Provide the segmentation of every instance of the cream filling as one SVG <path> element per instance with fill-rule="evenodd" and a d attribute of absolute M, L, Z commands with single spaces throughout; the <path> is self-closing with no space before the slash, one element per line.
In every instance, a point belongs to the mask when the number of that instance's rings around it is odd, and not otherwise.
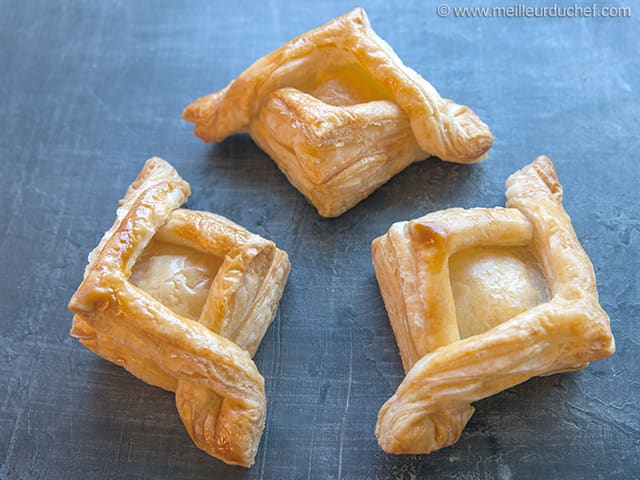
<path fill-rule="evenodd" d="M 449 265 L 451 282 L 460 337 L 464 338 L 482 333 L 510 319 L 519 314 L 547 301 L 549 297 L 549 288 L 536 260 L 528 249 L 478 248 L 461 252 L 451 257 Z"/>
<path fill-rule="evenodd" d="M 188 248 L 164 242 L 152 240 L 134 266 L 130 279 L 133 284 L 147 293 L 177 314 L 194 320 L 198 319 L 206 301 L 211 284 L 222 262 L 219 258 Z"/>
<path fill-rule="evenodd" d="M 339 106 L 353 105 L 377 100 L 388 99 L 389 95 L 384 90 L 372 77 L 370 73 L 357 64 L 347 63 L 318 73 L 314 81 L 304 90 L 313 96 L 330 105 Z"/>

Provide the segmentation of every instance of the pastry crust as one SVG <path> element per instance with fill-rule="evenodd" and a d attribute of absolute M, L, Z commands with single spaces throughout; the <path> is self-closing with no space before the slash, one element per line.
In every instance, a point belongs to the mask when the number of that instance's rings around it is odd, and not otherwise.
<path fill-rule="evenodd" d="M 358 8 L 294 39 L 256 62 L 222 90 L 194 101 L 183 111 L 183 118 L 195 124 L 195 134 L 205 141 L 220 141 L 234 133 L 247 131 L 260 147 L 270 155 L 296 188 L 326 217 L 339 216 L 411 163 L 432 155 L 451 162 L 472 163 L 482 159 L 494 140 L 487 126 L 468 108 L 441 97 L 435 88 L 413 70 L 405 66 L 388 44 L 373 32 L 364 10 Z"/>
<path fill-rule="evenodd" d="M 273 318 L 286 281 L 290 266 L 287 255 L 272 243 L 220 216 L 209 213 L 178 209 L 190 193 L 189 186 L 166 161 L 153 157 L 147 161 L 142 171 L 121 202 L 115 223 L 91 253 L 82 283 L 70 301 L 69 308 L 75 314 L 71 334 L 96 354 L 121 366 L 145 382 L 175 392 L 178 411 L 189 434 L 198 447 L 227 463 L 248 467 L 253 463 L 264 425 L 266 409 L 264 381 L 251 358 Z M 206 278 L 209 290 L 198 318 L 188 318 L 175 312 L 153 297 L 161 294 L 161 287 L 148 293 L 132 283 L 131 274 L 151 241 L 175 247 L 179 253 L 187 249 L 198 252 L 193 258 L 210 256 L 219 260 L 208 265 L 219 266 L 214 278 Z M 185 295 L 176 287 L 168 293 L 175 296 Z M 160 280 L 152 274 L 148 282 Z M 210 271 L 202 268 L 200 276 Z"/>
<path fill-rule="evenodd" d="M 470 403 L 520 383 L 532 377 L 585 368 L 589 362 L 614 354 L 615 346 L 607 315 L 599 304 L 594 272 L 590 261 L 575 235 L 569 216 L 562 207 L 562 189 L 550 159 L 542 156 L 507 179 L 507 208 L 479 209 L 453 209 L 436 212 L 415 220 L 394 224 L 386 234 L 373 241 L 372 250 L 376 275 L 400 351 L 406 376 L 396 392 L 380 409 L 375 433 L 383 450 L 389 453 L 428 453 L 456 442 L 473 411 Z M 524 280 L 540 294 L 541 303 L 529 309 L 516 303 L 517 314 L 485 331 L 461 339 L 449 269 L 451 257 L 458 252 L 491 246 L 483 253 L 492 261 L 492 249 L 530 249 L 532 257 L 516 255 L 515 266 L 534 258 L 548 285 L 548 292 L 527 274 Z M 512 291 L 502 295 L 499 285 L 493 285 L 499 308 L 512 308 Z M 480 284 L 486 284 L 488 273 L 483 270 Z M 473 261 L 484 254 L 480 251 L 468 257 Z"/>

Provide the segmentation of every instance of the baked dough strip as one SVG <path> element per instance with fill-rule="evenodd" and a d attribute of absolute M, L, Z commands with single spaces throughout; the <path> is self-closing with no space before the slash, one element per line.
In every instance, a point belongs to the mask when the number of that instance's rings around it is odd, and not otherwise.
<path fill-rule="evenodd" d="M 263 379 L 251 358 L 273 318 L 289 272 L 287 255 L 270 242 L 217 215 L 178 209 L 190 193 L 189 186 L 166 161 L 154 158 L 149 160 L 121 202 L 116 221 L 91 254 L 83 282 L 71 300 L 69 307 L 75 314 L 71 334 L 98 355 L 120 365 L 145 382 L 176 392 L 176 404 L 186 429 L 197 446 L 227 463 L 249 466 L 253 463 L 265 422 L 266 404 Z M 215 277 L 198 322 L 177 314 L 128 281 L 132 268 L 152 238 L 195 249 L 224 259 Z"/>
<path fill-rule="evenodd" d="M 482 160 L 494 140 L 488 128 L 470 108 L 441 97 L 433 86 L 401 61 L 389 45 L 374 32 L 363 9 L 358 8 L 294 39 L 257 61 L 222 90 L 198 99 L 185 108 L 182 118 L 195 124 L 194 133 L 206 142 L 220 141 L 237 132 L 248 132 L 258 145 L 271 156 L 295 187 L 325 216 L 339 216 L 411 163 L 434 155 L 445 161 L 471 163 Z"/>
<path fill-rule="evenodd" d="M 607 315 L 599 304 L 594 272 L 590 261 L 578 240 L 562 204 L 562 189 L 551 160 L 542 156 L 507 179 L 507 209 L 444 210 L 412 221 L 394 225 L 387 234 L 373 241 L 373 254 L 376 273 L 407 373 L 397 391 L 381 408 L 376 427 L 376 435 L 383 450 L 390 453 L 428 453 L 456 442 L 473 411 L 470 403 L 494 394 L 533 377 L 584 368 L 591 362 L 613 354 L 615 346 Z M 551 291 L 551 299 L 483 333 L 460 340 L 448 276 L 448 257 L 462 248 L 488 245 L 514 246 L 528 243 L 540 264 Z"/>

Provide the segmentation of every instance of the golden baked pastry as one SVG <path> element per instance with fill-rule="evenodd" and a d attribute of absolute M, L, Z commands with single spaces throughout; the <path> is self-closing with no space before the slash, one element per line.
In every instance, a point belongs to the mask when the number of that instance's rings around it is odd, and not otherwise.
<path fill-rule="evenodd" d="M 469 108 L 442 98 L 432 85 L 411 69 L 405 66 L 388 44 L 373 32 L 364 10 L 358 8 L 294 39 L 256 62 L 222 90 L 197 100 L 184 109 L 183 119 L 195 123 L 195 134 L 205 141 L 220 141 L 234 133 L 248 131 L 256 143 L 271 156 L 290 181 L 317 209 L 322 216 L 332 217 L 342 214 L 410 164 L 433 155 L 450 162 L 471 163 L 483 159 L 494 138 L 487 127 Z"/>
<path fill-rule="evenodd" d="M 372 247 L 375 272 L 401 355 L 406 376 L 396 392 L 380 410 L 375 433 L 383 450 L 389 453 L 428 453 L 456 442 L 473 411 L 470 403 L 520 383 L 532 377 L 585 368 L 588 363 L 611 355 L 615 348 L 608 317 L 599 304 L 594 273 L 590 260 L 577 239 L 569 217 L 562 206 L 562 189 L 550 159 L 542 156 L 507 179 L 507 208 L 450 209 L 433 213 L 411 221 L 394 224 L 386 234 L 374 240 Z"/>
<path fill-rule="evenodd" d="M 70 301 L 69 308 L 75 314 L 71 334 L 96 354 L 121 366 L 145 382 L 175 392 L 177 409 L 190 436 L 198 447 L 227 463 L 252 466 L 264 426 L 266 407 L 264 380 L 251 358 L 273 318 L 286 281 L 290 266 L 287 255 L 271 242 L 251 233 L 223 217 L 209 213 L 179 209 L 190 193 L 190 187 L 166 161 L 153 157 L 147 163 L 120 203 L 116 221 L 90 255 L 83 282 Z"/>

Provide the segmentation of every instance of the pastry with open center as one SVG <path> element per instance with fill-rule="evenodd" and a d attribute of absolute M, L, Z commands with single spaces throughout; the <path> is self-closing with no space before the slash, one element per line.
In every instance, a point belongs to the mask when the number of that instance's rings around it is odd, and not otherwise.
<path fill-rule="evenodd" d="M 290 266 L 287 255 L 274 244 L 217 215 L 178 208 L 190 194 L 189 186 L 166 161 L 152 157 L 120 203 L 115 223 L 91 253 L 82 283 L 70 301 L 69 308 L 75 314 L 71 334 L 96 354 L 121 366 L 145 382 L 175 392 L 177 409 L 189 434 L 198 447 L 227 463 L 248 466 L 253 463 L 264 426 L 266 407 L 264 381 L 252 359 L 275 313 L 285 285 Z"/>
<path fill-rule="evenodd" d="M 389 45 L 372 30 L 365 12 L 358 8 L 294 39 L 256 62 L 222 90 L 196 100 L 184 109 L 183 118 L 195 124 L 195 134 L 206 142 L 221 141 L 235 132 L 248 132 L 259 147 L 269 154 L 295 187 L 314 205 L 322 216 L 335 217 L 348 210 L 410 164 L 431 156 L 456 163 L 473 163 L 484 158 L 493 141 L 489 128 L 467 107 L 441 97 L 434 87 L 413 70 L 405 66 Z"/>
<path fill-rule="evenodd" d="M 374 240 L 372 247 L 375 272 L 400 352 L 406 376 L 394 395 L 384 404 L 379 413 L 376 434 L 383 450 L 389 453 L 428 453 L 456 442 L 474 410 L 470 404 L 533 377 L 584 368 L 591 362 L 613 354 L 615 347 L 607 315 L 599 304 L 593 268 L 573 229 L 568 215 L 562 206 L 562 189 L 551 160 L 542 156 L 507 179 L 507 208 L 452 209 L 435 212 L 411 221 L 394 224 L 386 234 Z"/>

